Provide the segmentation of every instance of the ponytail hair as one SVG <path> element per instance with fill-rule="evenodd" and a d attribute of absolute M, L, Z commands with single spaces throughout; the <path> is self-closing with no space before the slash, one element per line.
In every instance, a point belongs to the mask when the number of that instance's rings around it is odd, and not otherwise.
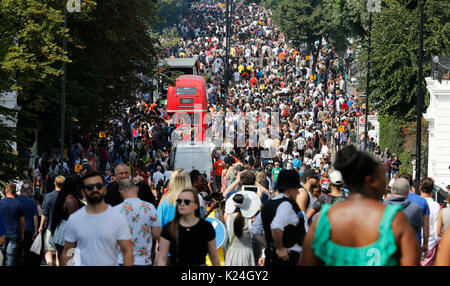
<path fill-rule="evenodd" d="M 233 226 L 234 232 L 237 237 L 241 237 L 243 233 L 243 229 L 245 221 L 244 217 L 242 215 L 239 207 L 237 207 L 236 210 L 238 213 L 237 217 L 235 218 Z M 237 194 L 233 196 L 233 201 L 239 204 L 242 204 L 244 201 L 244 196 L 241 194 Z"/>

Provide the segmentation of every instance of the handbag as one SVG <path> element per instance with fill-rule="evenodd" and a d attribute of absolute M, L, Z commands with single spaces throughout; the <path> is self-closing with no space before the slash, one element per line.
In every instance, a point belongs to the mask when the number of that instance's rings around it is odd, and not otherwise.
<path fill-rule="evenodd" d="M 30 249 L 30 251 L 38 255 L 42 254 L 41 253 L 42 245 L 42 241 L 41 234 L 40 232 L 34 241 Z"/>

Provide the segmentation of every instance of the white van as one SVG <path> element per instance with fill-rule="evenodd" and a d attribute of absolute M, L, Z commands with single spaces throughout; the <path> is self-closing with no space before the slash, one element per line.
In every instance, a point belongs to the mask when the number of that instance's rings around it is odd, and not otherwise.
<path fill-rule="evenodd" d="M 206 174 L 208 178 L 208 181 L 212 182 L 214 179 L 213 175 L 213 171 L 212 150 L 210 144 L 206 142 L 186 143 L 180 142 L 174 151 L 173 157 L 174 159 L 174 169 L 183 169 L 189 172 L 194 169 L 198 170 L 202 174 Z"/>

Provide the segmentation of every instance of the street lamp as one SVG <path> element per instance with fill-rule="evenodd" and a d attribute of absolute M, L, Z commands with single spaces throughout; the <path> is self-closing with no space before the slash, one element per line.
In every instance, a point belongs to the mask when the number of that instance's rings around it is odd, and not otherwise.
<path fill-rule="evenodd" d="M 61 140 L 60 145 L 61 143 L 60 149 L 61 147 L 60 162 L 60 168 L 59 173 L 62 174 L 64 173 L 64 151 L 65 129 L 65 108 L 66 86 L 66 61 L 63 61 L 63 66 L 62 83 L 61 106 Z M 64 10 L 64 30 L 68 29 L 67 28 L 67 9 L 66 7 L 62 10 Z M 65 53 L 67 50 L 67 38 L 65 34 L 63 36 L 63 49 Z"/>
<path fill-rule="evenodd" d="M 230 41 L 230 32 L 231 28 L 230 21 L 232 5 L 232 0 L 226 0 L 226 12 L 225 10 L 226 16 L 226 48 L 225 53 L 226 51 L 224 70 L 224 95 L 223 118 L 223 131 L 224 135 L 223 137 L 225 140 L 226 136 L 226 118 L 227 100 L 229 81 L 229 63 Z"/>
<path fill-rule="evenodd" d="M 424 19 L 423 6 L 424 5 L 423 1 L 419 1 L 420 11 L 420 20 L 419 43 L 419 54 L 418 65 L 419 69 L 418 74 L 418 92 L 416 109 L 417 115 L 416 138 L 416 159 L 415 190 L 416 194 L 420 195 L 419 185 L 420 181 L 421 167 L 421 129 L 422 107 L 422 100 L 423 96 L 422 91 L 423 71 L 422 67 L 423 49 L 423 23 Z"/>
<path fill-rule="evenodd" d="M 64 153 L 65 131 L 65 108 L 66 86 L 66 61 L 63 61 L 62 71 L 63 69 L 62 78 L 62 83 L 61 106 L 61 126 L 60 159 L 60 168 L 59 173 L 62 174 L 64 173 Z M 64 8 L 63 7 L 64 13 L 64 32 L 67 28 L 67 12 L 73 13 L 74 12 L 81 12 L 81 0 L 68 0 Z M 65 34 L 63 36 L 63 48 L 64 52 L 67 52 L 67 38 Z"/>
<path fill-rule="evenodd" d="M 369 99 L 370 91 L 369 87 L 370 79 L 370 51 L 371 43 L 372 21 L 372 13 L 375 12 L 379 12 L 381 7 L 380 8 L 381 4 L 380 0 L 369 0 L 367 3 L 367 9 L 369 12 L 369 30 L 368 51 L 368 64 L 367 75 L 366 96 L 366 104 L 365 113 L 365 123 L 364 144 L 364 151 L 366 151 L 367 147 L 368 139 L 367 141 L 368 135 L 368 131 Z"/>

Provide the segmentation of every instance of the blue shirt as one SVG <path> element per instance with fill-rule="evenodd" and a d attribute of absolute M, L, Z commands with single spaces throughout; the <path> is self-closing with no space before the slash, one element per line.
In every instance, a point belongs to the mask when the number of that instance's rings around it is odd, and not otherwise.
<path fill-rule="evenodd" d="M 52 222 L 56 200 L 60 192 L 55 190 L 45 195 L 42 206 L 42 214 L 47 217 L 48 220 L 47 225 L 47 229 L 50 229 Z"/>
<path fill-rule="evenodd" d="M 294 168 L 301 168 L 301 160 L 296 158 L 292 161 L 293 167 Z"/>
<path fill-rule="evenodd" d="M 352 106 L 354 101 L 352 100 L 348 100 L 347 104 L 349 109 L 350 110 Z"/>
<path fill-rule="evenodd" d="M 169 203 L 167 199 L 164 199 L 159 205 L 157 208 L 157 213 L 158 217 L 160 220 L 161 228 L 162 228 L 169 222 L 174 219 L 176 211 L 176 205 L 173 205 Z"/>
<path fill-rule="evenodd" d="M 12 236 L 19 237 L 21 236 L 21 232 L 20 217 L 24 217 L 24 213 L 22 205 L 19 200 L 12 198 L 6 198 L 0 201 L 0 211 L 5 223 L 6 227 L 6 234 Z"/>
<path fill-rule="evenodd" d="M 413 203 L 417 204 L 420 208 L 422 211 L 423 215 L 430 215 L 430 210 L 427 201 L 423 198 L 414 193 L 409 192 L 408 199 Z M 417 235 L 419 243 L 419 245 L 422 239 L 420 231 Z"/>
<path fill-rule="evenodd" d="M 7 232 L 6 226 L 2 216 L 0 211 L 0 237 L 5 235 Z"/>
<path fill-rule="evenodd" d="M 427 201 L 423 198 L 414 193 L 409 193 L 408 198 L 411 202 L 416 203 L 421 209 L 424 215 L 430 215 L 430 210 Z"/>
<path fill-rule="evenodd" d="M 35 231 L 34 226 L 34 221 L 33 216 L 38 216 L 38 212 L 36 202 L 28 197 L 22 195 L 17 198 L 21 203 L 24 211 L 25 223 L 25 231 L 33 232 Z"/>

